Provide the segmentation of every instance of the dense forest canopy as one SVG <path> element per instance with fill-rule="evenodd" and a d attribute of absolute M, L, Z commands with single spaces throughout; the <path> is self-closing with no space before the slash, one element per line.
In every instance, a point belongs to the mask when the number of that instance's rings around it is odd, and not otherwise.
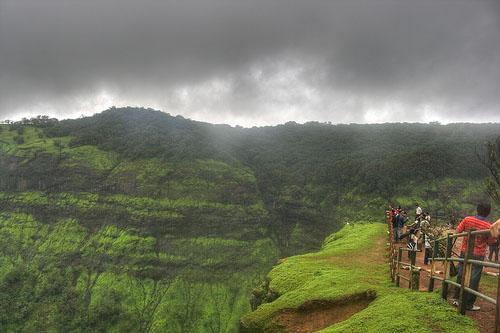
<path fill-rule="evenodd" d="M 249 309 L 249 292 L 278 258 L 317 247 L 326 235 L 348 221 L 383 218 L 382 213 L 389 201 L 411 208 L 417 199 L 439 220 L 456 219 L 469 211 L 475 198 L 494 188 L 484 182 L 489 173 L 480 158 L 500 134 L 500 124 L 416 124 L 402 123 L 373 125 L 308 123 L 301 125 L 293 122 L 274 127 L 244 128 L 198 122 L 154 110 L 130 108 L 113 108 L 91 117 L 60 121 L 43 116 L 0 125 L 0 313 L 0 331 L 45 331 L 232 332 L 236 330 L 239 316 Z"/>
<path fill-rule="evenodd" d="M 292 122 L 280 126 L 245 129 L 197 122 L 151 110 L 127 108 L 123 109 L 112 109 L 88 118 L 60 121 L 48 121 L 43 130 L 48 137 L 71 137 L 67 147 L 91 145 L 108 152 L 113 152 L 126 159 L 156 158 L 171 161 L 193 161 L 199 159 L 212 159 L 233 165 L 249 166 L 256 175 L 262 194 L 266 195 L 271 190 L 292 184 L 302 186 L 309 184 L 333 184 L 337 192 L 364 184 L 363 192 L 390 194 L 399 184 L 409 181 L 423 182 L 446 177 L 477 179 L 485 176 L 486 172 L 475 155 L 478 150 L 482 150 L 485 142 L 494 139 L 499 132 L 499 124 L 452 124 L 448 125 L 430 124 L 331 125 L 318 123 L 297 124 Z"/>

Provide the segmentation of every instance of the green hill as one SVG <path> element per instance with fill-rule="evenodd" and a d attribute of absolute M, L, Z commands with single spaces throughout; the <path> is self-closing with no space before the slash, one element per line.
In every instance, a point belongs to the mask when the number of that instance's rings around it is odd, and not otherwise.
<path fill-rule="evenodd" d="M 267 282 L 262 288 L 254 290 L 254 296 L 262 303 L 252 312 L 241 318 L 242 332 L 297 332 L 306 329 L 324 332 L 416 332 L 477 332 L 471 319 L 460 315 L 436 294 L 413 292 L 393 286 L 390 280 L 386 256 L 387 226 L 381 223 L 373 224 L 360 223 L 355 225 L 349 225 L 327 237 L 320 251 L 287 258 L 278 265 L 269 273 Z M 265 298 L 272 294 L 272 299 Z"/>
<path fill-rule="evenodd" d="M 472 209 L 471 202 L 484 193 L 483 184 L 486 173 L 476 157 L 486 141 L 494 139 L 500 132 L 500 124 L 432 124 L 332 125 L 316 123 L 284 125 L 249 129 L 197 122 L 148 109 L 113 108 L 91 117 L 63 121 L 42 117 L 0 125 L 0 331 L 13 332 L 95 332 L 233 332 L 238 329 L 240 315 L 250 311 L 250 292 L 266 275 L 278 258 L 319 249 L 323 238 L 349 221 L 383 219 L 382 211 L 390 200 L 411 208 L 416 200 L 439 221 L 458 218 Z"/>

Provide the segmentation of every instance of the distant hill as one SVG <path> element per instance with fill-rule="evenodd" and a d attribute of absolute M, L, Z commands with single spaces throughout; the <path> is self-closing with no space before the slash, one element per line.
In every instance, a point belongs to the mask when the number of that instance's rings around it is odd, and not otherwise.
<path fill-rule="evenodd" d="M 313 122 L 300 125 L 292 122 L 283 125 L 248 129 L 193 121 L 179 116 L 175 117 L 163 112 L 138 108 L 112 108 L 93 116 L 74 120 L 35 122 L 34 126 L 40 129 L 36 135 L 46 137 L 51 147 L 28 147 L 26 140 L 20 150 L 33 150 L 37 155 L 22 163 L 22 167 L 10 170 L 3 165 L 1 187 L 9 190 L 22 188 L 53 191 L 54 187 L 70 191 L 85 191 L 103 193 L 121 193 L 173 198 L 198 197 L 218 202 L 248 205 L 261 201 L 274 222 L 280 224 L 277 232 L 280 246 L 286 246 L 295 226 L 303 227 L 320 239 L 335 225 L 336 208 L 348 196 L 367 196 L 388 199 L 392 198 L 409 184 L 435 183 L 449 178 L 467 181 L 480 181 L 487 175 L 475 154 L 481 153 L 485 142 L 500 136 L 500 124 L 412 124 L 406 123 L 371 125 L 331 125 Z M 197 182 L 214 183 L 202 190 Z M 11 129 L 22 128 L 23 124 L 11 125 Z M 62 152 L 61 157 L 53 151 L 60 148 Z M 16 135 L 16 141 L 28 135 Z M 80 160 L 71 154 L 80 154 Z M 66 164 L 68 158 L 74 162 Z M 53 144 L 65 146 L 57 148 Z"/>

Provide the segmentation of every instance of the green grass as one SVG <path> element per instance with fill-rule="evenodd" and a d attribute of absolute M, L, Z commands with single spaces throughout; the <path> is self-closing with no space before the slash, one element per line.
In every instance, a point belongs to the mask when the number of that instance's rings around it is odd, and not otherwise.
<path fill-rule="evenodd" d="M 213 271 L 222 266 L 228 273 L 230 269 L 242 272 L 256 265 L 267 265 L 275 260 L 278 256 L 277 250 L 270 239 L 260 239 L 256 241 L 243 241 L 234 239 L 210 237 L 200 237 L 196 238 L 185 238 L 172 240 L 169 251 L 177 256 L 165 257 L 166 260 L 172 260 L 172 262 L 180 262 L 184 260 L 188 261 L 191 265 L 197 265 L 202 267 L 209 268 Z"/>
<path fill-rule="evenodd" d="M 496 296 L 497 290 L 498 278 L 489 275 L 483 274 L 481 278 L 480 285 L 480 291 L 491 297 L 495 298 Z"/>
<path fill-rule="evenodd" d="M 194 208 L 212 208 L 231 211 L 232 210 L 240 208 L 240 206 L 215 202 L 210 202 L 201 200 L 197 200 L 189 198 L 172 199 L 162 198 L 158 199 L 146 197 L 137 197 L 119 194 L 114 195 L 110 195 L 102 198 L 102 200 L 108 203 L 127 206 L 137 210 L 171 209 Z"/>
<path fill-rule="evenodd" d="M 437 293 L 411 292 L 400 288 L 396 292 L 392 291 L 385 295 L 381 295 L 365 309 L 354 315 L 347 320 L 320 331 L 321 333 L 376 332 L 405 332 L 409 333 L 418 332 L 479 332 L 473 327 L 472 320 L 468 317 L 459 315 L 455 308 L 450 307 Z"/>
<path fill-rule="evenodd" d="M 136 193 L 142 196 L 163 196 L 173 199 L 184 199 L 189 198 L 207 201 L 245 202 L 247 204 L 257 204 L 261 202 L 257 195 L 256 186 L 256 180 L 251 170 L 242 166 L 228 164 L 210 159 L 189 161 L 171 161 L 164 158 L 150 158 L 146 159 L 129 160 L 124 159 L 111 171 L 110 178 L 120 182 L 129 181 L 130 175 L 133 175 Z M 239 193 L 238 195 L 224 196 L 225 193 Z"/>
<path fill-rule="evenodd" d="M 77 167 L 82 165 L 82 164 L 93 169 L 98 170 L 109 170 L 118 164 L 118 158 L 117 154 L 110 152 L 106 152 L 94 146 L 86 145 L 70 148 L 66 147 L 62 149 L 62 153 L 69 155 L 69 161 L 65 163 L 70 167 L 74 166 Z"/>
<path fill-rule="evenodd" d="M 67 145 L 71 139 L 70 137 L 63 137 L 55 139 L 46 137 L 43 134 L 42 130 L 37 128 L 28 126 L 23 129 L 23 134 L 19 135 L 16 131 L 9 131 L 5 125 L 0 133 L 0 151 L 12 155 L 19 157 L 30 157 L 39 152 L 44 152 L 52 154 L 58 153 L 58 149 L 55 144 L 55 141 L 59 141 L 63 145 Z M 25 143 L 19 144 L 15 142 L 15 137 L 22 137 Z"/>
<path fill-rule="evenodd" d="M 96 170 L 108 170 L 117 164 L 118 157 L 116 153 L 106 152 L 97 148 L 98 147 L 88 145 L 75 147 L 68 147 L 72 137 L 62 137 L 52 138 L 46 137 L 41 129 L 29 126 L 25 126 L 22 134 L 20 136 L 17 131 L 9 131 L 6 125 L 0 132 L 0 152 L 23 158 L 30 158 L 39 153 L 45 153 L 57 156 L 60 154 L 69 158 L 64 163 L 69 167 L 78 167 L 83 165 Z M 15 141 L 16 137 L 22 137 L 25 142 L 20 144 Z"/>
<path fill-rule="evenodd" d="M 216 209 L 220 211 L 248 213 L 248 211 L 252 210 L 260 214 L 266 213 L 258 204 L 246 207 L 240 205 L 236 205 L 205 201 L 186 198 L 172 200 L 163 198 L 157 199 L 145 197 L 137 197 L 119 194 L 115 195 L 100 195 L 92 193 L 81 192 L 77 194 L 67 193 L 63 192 L 52 194 L 39 191 L 29 191 L 27 192 L 18 192 L 14 193 L 0 192 L 0 201 L 8 202 L 26 206 L 47 206 L 61 208 L 75 207 L 84 211 L 92 210 L 104 205 L 119 206 L 123 207 L 132 215 L 148 217 L 161 213 L 163 217 L 182 217 L 175 210 L 192 209 Z"/>
<path fill-rule="evenodd" d="M 385 224 L 361 224 L 346 226 L 326 239 L 322 248 L 319 252 L 287 258 L 268 274 L 270 291 L 280 296 L 272 302 L 260 305 L 257 309 L 242 318 L 242 326 L 268 332 L 280 330 L 274 321 L 280 312 L 285 309 L 295 309 L 308 301 L 319 300 L 338 302 L 351 299 L 363 294 L 376 295 L 376 300 L 365 309 L 346 320 L 323 330 L 328 332 L 477 332 L 469 318 L 457 315 L 455 310 L 435 294 L 420 293 L 394 287 L 389 280 L 388 265 L 384 261 L 386 229 Z"/>

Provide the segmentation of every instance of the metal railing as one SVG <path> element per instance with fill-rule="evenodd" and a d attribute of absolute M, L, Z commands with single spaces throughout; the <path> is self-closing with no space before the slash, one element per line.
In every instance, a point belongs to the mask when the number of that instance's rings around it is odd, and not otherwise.
<path fill-rule="evenodd" d="M 449 285 L 452 285 L 460 289 L 458 303 L 458 310 L 461 314 L 465 314 L 466 310 L 466 304 L 465 300 L 466 292 L 474 295 L 490 303 L 495 305 L 496 309 L 495 318 L 495 333 L 500 333 L 500 302 L 497 301 L 500 299 L 500 274 L 497 277 L 497 294 L 495 299 L 471 288 L 470 284 L 473 265 L 498 269 L 500 271 L 500 264 L 472 259 L 476 237 L 489 237 L 491 231 L 487 230 L 469 230 L 469 231 L 456 234 L 449 233 L 447 236 L 436 239 L 434 243 L 432 256 L 428 290 L 432 292 L 434 289 L 434 280 L 442 281 L 441 294 L 442 299 L 447 299 Z M 467 249 L 462 258 L 460 257 L 453 257 L 452 253 L 453 245 L 453 239 L 463 238 L 467 236 Z M 452 261 L 459 263 L 462 267 L 461 281 L 457 282 L 450 279 L 450 269 Z M 444 266 L 444 278 L 435 274 L 435 266 L 436 262 L 442 262 Z M 439 245 L 446 240 L 446 249 L 444 257 L 435 257 L 439 252 Z"/>

